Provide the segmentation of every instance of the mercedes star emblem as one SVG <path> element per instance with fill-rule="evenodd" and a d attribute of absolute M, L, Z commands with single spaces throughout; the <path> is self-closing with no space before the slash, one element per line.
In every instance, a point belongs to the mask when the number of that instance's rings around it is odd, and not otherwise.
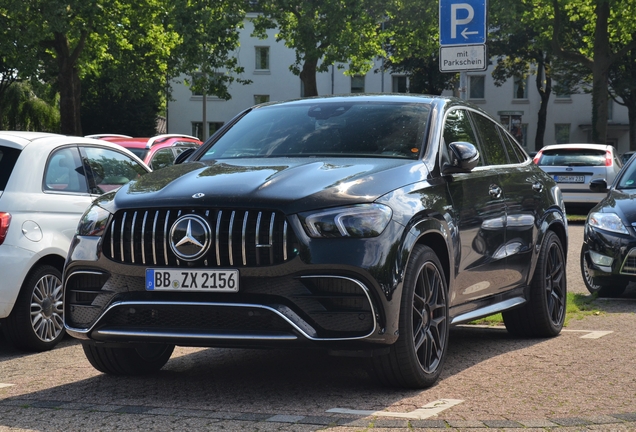
<path fill-rule="evenodd" d="M 183 215 L 175 221 L 170 231 L 170 245 L 171 249 L 178 258 L 187 261 L 194 261 L 200 258 L 206 254 L 210 246 L 211 229 L 207 221 L 201 216 L 195 214 Z"/>

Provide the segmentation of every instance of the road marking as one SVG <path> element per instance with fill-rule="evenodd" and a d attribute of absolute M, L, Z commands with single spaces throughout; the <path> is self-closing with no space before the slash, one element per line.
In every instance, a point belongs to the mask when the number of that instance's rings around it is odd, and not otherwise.
<path fill-rule="evenodd" d="M 565 329 L 561 331 L 564 332 L 580 332 L 587 333 L 579 338 L 593 339 L 597 339 L 602 337 L 611 333 L 613 333 L 613 331 L 603 331 L 581 330 L 573 330 Z"/>
<path fill-rule="evenodd" d="M 612 331 L 604 331 L 584 330 L 580 330 L 562 329 L 561 332 L 572 332 L 587 333 L 579 338 L 592 339 L 597 339 L 604 336 L 614 332 Z M 505 330 L 505 326 L 497 325 L 494 326 L 490 325 L 481 325 L 464 324 L 460 325 L 457 325 L 457 327 L 468 328 L 480 328 L 484 329 Z"/>
<path fill-rule="evenodd" d="M 10 387 L 15 385 L 16 384 L 0 383 L 0 388 Z"/>
<path fill-rule="evenodd" d="M 463 402 L 463 400 L 449 399 L 440 399 L 408 413 L 381 411 L 354 410 L 339 408 L 333 408 L 326 411 L 328 412 L 346 414 L 352 414 L 364 416 L 371 416 L 392 417 L 414 419 L 426 419 L 437 415 L 445 410 Z"/>

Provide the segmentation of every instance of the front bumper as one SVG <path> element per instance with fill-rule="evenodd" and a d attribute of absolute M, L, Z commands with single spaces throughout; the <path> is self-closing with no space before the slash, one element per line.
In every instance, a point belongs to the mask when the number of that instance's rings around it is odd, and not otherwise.
<path fill-rule="evenodd" d="M 597 281 L 604 279 L 632 281 L 636 281 L 636 236 L 632 235 L 623 235 L 593 228 L 586 224 L 584 235 L 584 241 L 587 251 L 584 258 L 587 262 L 589 274 Z M 598 256 L 595 258 L 591 257 L 594 253 Z M 611 259 L 611 263 L 603 262 L 603 260 L 608 261 Z"/>
<path fill-rule="evenodd" d="M 65 273 L 65 325 L 69 334 L 80 339 L 110 343 L 135 342 L 159 342 L 191 346 L 258 347 L 296 344 L 305 345 L 319 344 L 342 349 L 359 348 L 393 343 L 397 338 L 397 313 L 399 309 L 401 285 L 396 277 L 395 263 L 387 259 L 392 242 L 386 239 L 398 237 L 402 228 L 397 224 L 391 224 L 380 237 L 369 239 L 330 239 L 325 248 L 300 244 L 298 254 L 285 262 L 257 267 L 238 267 L 240 278 L 239 293 L 183 292 L 155 292 L 145 290 L 145 271 L 154 265 L 133 265 L 106 258 L 102 252 L 99 238 L 78 236 L 74 239 Z"/>

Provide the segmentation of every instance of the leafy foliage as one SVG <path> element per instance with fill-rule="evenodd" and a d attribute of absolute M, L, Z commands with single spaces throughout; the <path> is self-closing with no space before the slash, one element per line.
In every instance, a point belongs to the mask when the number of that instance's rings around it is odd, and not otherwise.
<path fill-rule="evenodd" d="M 262 38 L 267 38 L 266 30 L 277 28 L 276 41 L 284 41 L 286 47 L 296 50 L 296 60 L 289 68 L 294 74 L 299 75 L 305 87 L 305 96 L 317 96 L 316 72 L 326 72 L 329 66 L 339 63 L 348 63 L 348 68 L 345 73 L 351 75 L 367 73 L 373 66 L 372 59 L 377 56 L 383 56 L 385 52 L 381 42 L 382 23 L 387 13 L 384 0 L 326 0 L 316 1 L 294 0 L 260 0 L 257 7 L 263 13 L 254 19 L 255 35 Z"/>

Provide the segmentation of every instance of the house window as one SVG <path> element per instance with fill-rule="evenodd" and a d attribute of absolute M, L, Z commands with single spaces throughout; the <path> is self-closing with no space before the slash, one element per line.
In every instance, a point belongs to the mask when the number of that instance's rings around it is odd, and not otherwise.
<path fill-rule="evenodd" d="M 269 55 L 269 47 L 264 47 L 255 47 L 255 70 L 270 70 Z"/>
<path fill-rule="evenodd" d="M 570 124 L 555 124 L 555 143 L 559 144 L 568 143 L 570 142 Z"/>
<path fill-rule="evenodd" d="M 469 77 L 469 99 L 485 99 L 485 75 L 474 75 Z"/>
<path fill-rule="evenodd" d="M 528 99 L 528 77 L 514 77 L 514 90 L 513 99 Z"/>
<path fill-rule="evenodd" d="M 357 75 L 351 77 L 351 93 L 364 93 L 365 91 L 365 76 Z"/>
<path fill-rule="evenodd" d="M 270 101 L 270 96 L 268 95 L 254 95 L 254 103 L 256 104 L 260 104 L 265 103 Z"/>
<path fill-rule="evenodd" d="M 203 140 L 203 135 L 201 126 L 203 122 L 192 122 L 192 135 L 197 137 L 199 140 Z M 224 123 L 222 122 L 208 122 L 208 137 L 213 135 Z"/>
<path fill-rule="evenodd" d="M 392 76 L 392 92 L 395 93 L 407 93 L 407 80 L 406 76 Z"/>
<path fill-rule="evenodd" d="M 202 77 L 202 73 L 196 73 L 191 79 L 190 86 L 191 84 L 191 87 L 194 82 Z M 214 78 L 220 83 L 221 82 L 223 77 L 223 73 L 222 73 L 217 72 L 213 74 Z M 195 90 L 191 90 L 192 92 L 192 96 L 203 96 L 203 92 L 199 89 Z M 211 96 L 215 97 L 215 95 L 209 95 L 209 94 L 206 96 Z"/>

